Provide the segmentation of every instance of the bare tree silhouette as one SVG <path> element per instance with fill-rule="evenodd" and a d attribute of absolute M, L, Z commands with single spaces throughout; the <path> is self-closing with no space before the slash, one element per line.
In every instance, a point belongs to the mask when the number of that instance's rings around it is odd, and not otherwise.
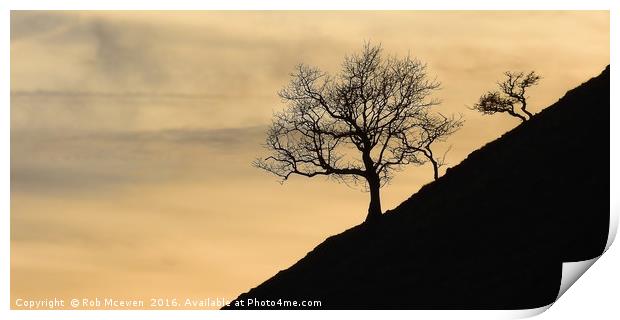
<path fill-rule="evenodd" d="M 512 72 L 508 71 L 504 73 L 506 80 L 497 83 L 500 91 L 491 91 L 482 95 L 472 109 L 476 110 L 485 114 L 492 114 L 505 112 L 512 116 L 519 118 L 523 123 L 533 116 L 527 109 L 527 99 L 526 92 L 527 88 L 538 84 L 541 77 L 533 71 L 527 74 L 520 72 Z M 527 117 L 521 114 L 516 111 L 516 104 L 520 104 L 520 109 Z"/>
<path fill-rule="evenodd" d="M 378 45 L 366 44 L 361 52 L 345 57 L 340 74 L 332 76 L 313 67 L 299 64 L 289 84 L 278 93 L 288 107 L 284 111 L 276 113 L 267 134 L 266 147 L 272 154 L 264 159 L 257 159 L 253 165 L 279 176 L 284 182 L 292 175 L 311 177 L 323 175 L 348 183 L 361 183 L 370 194 L 370 202 L 366 222 L 381 216 L 380 188 L 392 178 L 392 174 L 409 164 L 421 165 L 427 160 L 433 162 L 436 177 L 441 160 L 432 155 L 431 145 L 436 141 L 442 141 L 461 126 L 462 120 L 440 115 L 430 115 L 431 107 L 438 105 L 439 101 L 430 97 L 431 93 L 439 87 L 439 82 L 428 78 L 425 64 L 414 58 L 382 57 L 382 48 Z"/>
<path fill-rule="evenodd" d="M 419 132 L 423 135 L 417 140 L 423 142 L 419 151 L 431 162 L 433 169 L 433 176 L 436 181 L 439 177 L 439 169 L 445 165 L 446 165 L 445 158 L 447 154 L 450 150 L 451 146 L 447 149 L 441 157 L 436 156 L 431 148 L 434 142 L 439 141 L 444 141 L 450 135 L 457 131 L 463 124 L 462 116 L 456 117 L 455 116 L 447 117 L 442 114 L 433 115 L 429 113 L 422 115 L 420 125 L 422 130 Z M 414 146 L 409 146 L 412 148 L 417 148 Z"/>

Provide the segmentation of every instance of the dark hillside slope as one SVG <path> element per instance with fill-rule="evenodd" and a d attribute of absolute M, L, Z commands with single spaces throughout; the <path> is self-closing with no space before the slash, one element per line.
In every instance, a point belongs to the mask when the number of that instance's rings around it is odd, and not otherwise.
<path fill-rule="evenodd" d="M 559 288 L 563 262 L 589 259 L 602 254 L 606 242 L 609 224 L 609 66 L 601 75 L 568 92 L 563 98 L 526 122 L 475 152 L 437 181 L 429 184 L 396 208 L 388 212 L 375 225 L 362 224 L 324 241 L 297 263 L 241 296 L 236 300 L 321 300 L 323 308 L 364 309 L 369 308 L 440 309 L 517 309 L 543 306 L 555 301 Z"/>

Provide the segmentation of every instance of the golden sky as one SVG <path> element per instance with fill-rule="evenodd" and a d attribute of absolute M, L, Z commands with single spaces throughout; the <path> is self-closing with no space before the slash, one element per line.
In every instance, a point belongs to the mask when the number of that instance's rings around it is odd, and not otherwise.
<path fill-rule="evenodd" d="M 295 65 L 302 62 L 336 73 L 343 57 L 360 49 L 365 40 L 381 44 L 387 54 L 412 55 L 427 63 L 429 72 L 443 84 L 435 96 L 443 101 L 438 111 L 463 114 L 465 126 L 438 149 L 453 145 L 446 162 L 457 165 L 466 155 L 520 123 L 507 115 L 483 116 L 468 109 L 484 91 L 490 90 L 505 70 L 535 70 L 544 77 L 540 85 L 530 91 L 532 109 L 535 113 L 559 99 L 567 90 L 600 73 L 609 62 L 609 12 L 567 12 L 181 12 L 11 12 L 11 301 L 19 298 L 103 296 L 122 297 L 233 298 L 294 263 L 325 238 L 364 221 L 369 195 L 325 179 L 296 177 L 281 186 L 275 177 L 250 166 L 253 159 L 265 153 L 260 147 L 272 113 L 284 108 L 276 94 L 287 82 Z M 391 209 L 432 179 L 432 168 L 423 165 L 397 173 L 391 185 L 382 189 L 383 210 Z"/>

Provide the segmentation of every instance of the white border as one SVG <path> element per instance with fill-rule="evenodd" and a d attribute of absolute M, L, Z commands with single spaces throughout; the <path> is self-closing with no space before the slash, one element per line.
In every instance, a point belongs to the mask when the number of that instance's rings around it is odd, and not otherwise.
<path fill-rule="evenodd" d="M 0 88 L 2 97 L 0 147 L 3 151 L 1 160 L 0 181 L 3 196 L 2 207 L 3 216 L 0 220 L 1 249 L 0 254 L 0 319 L 110 319 L 114 318 L 149 319 L 168 319 L 172 318 L 195 319 L 213 318 L 222 319 L 236 319 L 241 317 L 264 319 L 268 318 L 286 319 L 290 318 L 313 319 L 319 316 L 343 317 L 343 311 L 282 311 L 229 311 L 225 312 L 213 311 L 10 311 L 9 261 L 10 255 L 10 215 L 10 110 L 9 106 L 10 78 L 10 38 L 9 34 L 10 10 L 134 10 L 138 9 L 157 10 L 229 10 L 387 10 L 393 9 L 426 10 L 611 10 L 611 64 L 615 65 L 618 43 L 612 39 L 618 34 L 617 13 L 619 1 L 581 0 L 547 1 L 526 0 L 510 3 L 499 1 L 469 0 L 429 1 L 414 3 L 404 1 L 384 0 L 329 1 L 325 0 L 303 1 L 251 0 L 231 0 L 215 2 L 184 0 L 168 1 L 164 0 L 138 1 L 117 0 L 99 1 L 65 0 L 43 2 L 39 0 L 2 0 L 0 4 L 0 38 L 2 42 Z M 541 317 L 548 319 L 559 319 L 597 315 L 597 319 L 619 319 L 620 311 L 616 307 L 618 294 L 620 262 L 618 250 L 609 246 L 617 228 L 620 203 L 616 197 L 610 199 L 612 211 L 612 223 L 608 250 L 593 267 L 593 271 L 588 272 Z M 509 311 L 346 311 L 346 317 L 367 317 L 388 316 L 392 318 L 402 318 L 421 317 L 425 319 L 500 319 L 532 316 L 542 312 L 548 308 L 517 312 Z M 617 91 L 612 90 L 611 103 L 611 164 L 620 164 L 618 154 L 618 127 L 620 116 Z M 611 165 L 611 196 L 620 194 L 618 186 L 618 169 Z M 612 71 L 611 88 L 617 88 L 616 73 Z"/>

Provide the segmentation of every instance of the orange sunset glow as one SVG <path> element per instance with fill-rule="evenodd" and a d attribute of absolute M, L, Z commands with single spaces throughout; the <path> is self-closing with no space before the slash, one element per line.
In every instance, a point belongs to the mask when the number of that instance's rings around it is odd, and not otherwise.
<path fill-rule="evenodd" d="M 441 101 L 438 111 L 463 115 L 464 127 L 437 147 L 440 152 L 450 149 L 445 162 L 455 166 L 471 152 L 518 125 L 520 120 L 504 115 L 486 116 L 470 109 L 484 91 L 491 90 L 505 70 L 534 70 L 543 77 L 539 85 L 529 90 L 531 111 L 536 113 L 585 80 L 600 73 L 610 62 L 609 11 L 480 11 L 323 11 L 319 12 L 269 11 L 124 12 L 100 11 L 12 11 L 11 16 L 11 304 L 17 299 L 104 297 L 127 298 L 232 299 L 293 264 L 324 239 L 363 222 L 368 206 L 368 194 L 322 177 L 293 177 L 282 185 L 276 177 L 252 166 L 253 159 L 266 155 L 262 145 L 273 114 L 285 107 L 276 93 L 287 84 L 296 65 L 302 62 L 336 74 L 344 57 L 359 50 L 365 42 L 380 43 L 386 54 L 416 57 L 427 64 L 429 74 L 441 82 L 441 89 L 432 95 Z M 431 166 L 409 166 L 381 190 L 383 210 L 395 207 L 433 179 Z"/>

